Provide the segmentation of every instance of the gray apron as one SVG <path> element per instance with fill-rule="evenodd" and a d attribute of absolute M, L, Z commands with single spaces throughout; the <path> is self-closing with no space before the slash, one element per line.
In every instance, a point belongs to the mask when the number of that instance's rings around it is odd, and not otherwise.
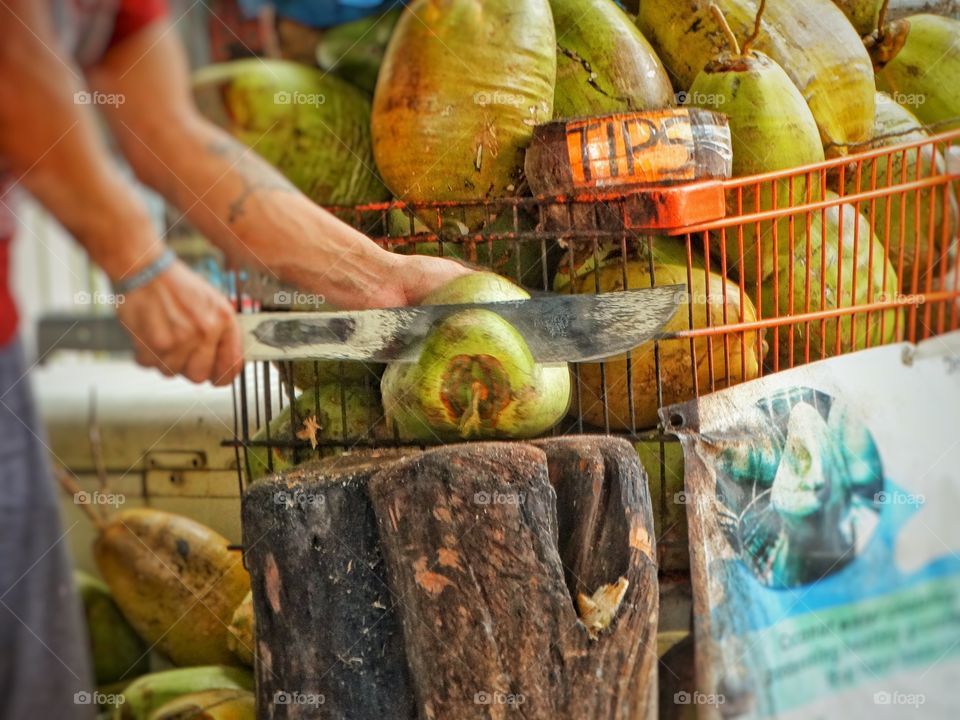
<path fill-rule="evenodd" d="M 97 707 L 90 702 L 93 683 L 87 635 L 79 598 L 74 588 L 67 548 L 72 527 L 62 528 L 45 441 L 36 414 L 19 340 L 0 348 L 0 720 L 92 720 Z"/>
<path fill-rule="evenodd" d="M 62 528 L 48 456 L 32 398 L 19 340 L 0 347 L 0 720 L 93 720 L 97 710 L 86 628 L 78 595 L 73 584 L 71 563 L 67 551 L 71 527 Z M 48 7 L 62 52 L 83 67 L 95 62 L 106 49 L 116 18 L 118 0 L 48 0 Z"/>

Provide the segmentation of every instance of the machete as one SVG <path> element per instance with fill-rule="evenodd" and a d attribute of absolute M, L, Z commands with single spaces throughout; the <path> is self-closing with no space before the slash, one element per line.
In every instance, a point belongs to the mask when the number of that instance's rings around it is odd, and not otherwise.
<path fill-rule="evenodd" d="M 655 339 L 685 296 L 686 286 L 675 285 L 591 295 L 545 294 L 522 300 L 332 312 L 266 312 L 241 315 L 240 322 L 244 337 L 244 356 L 247 361 L 305 359 L 318 359 L 382 363 L 416 361 L 425 338 L 436 324 L 459 312 L 480 309 L 498 314 L 517 329 L 524 338 L 535 360 L 542 363 L 595 361 L 624 353 L 651 339 Z"/>

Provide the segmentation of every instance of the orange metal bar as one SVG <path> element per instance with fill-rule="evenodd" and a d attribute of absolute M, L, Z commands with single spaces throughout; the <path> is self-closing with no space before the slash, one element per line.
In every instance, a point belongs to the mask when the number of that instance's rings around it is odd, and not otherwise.
<path fill-rule="evenodd" d="M 676 339 L 706 337 L 735 332 L 756 332 L 784 325 L 823 321 L 845 315 L 882 311 L 906 307 L 914 307 L 928 303 L 960 299 L 960 293 L 953 291 L 936 291 L 923 296 L 904 297 L 892 302 L 882 301 L 804 313 L 729 325 L 684 330 L 666 334 L 664 339 Z"/>
<path fill-rule="evenodd" d="M 673 234 L 699 233 L 705 230 L 717 230 L 723 227 L 728 227 L 777 219 L 787 216 L 810 212 L 841 205 L 890 196 L 924 188 L 947 185 L 956 180 L 960 180 L 960 175 L 941 175 L 935 177 L 866 191 L 831 199 L 814 201 L 795 207 L 777 208 L 748 214 L 729 216 L 723 219 L 683 227 L 671 232 Z"/>
<path fill-rule="evenodd" d="M 780 179 L 816 171 L 838 168 L 849 163 L 855 159 L 866 160 L 886 156 L 893 150 L 907 150 L 918 147 L 960 141 L 960 130 L 953 130 L 914 141 L 898 144 L 895 148 L 885 147 L 859 152 L 848 156 L 831 159 L 812 165 L 792 168 L 755 175 L 729 179 L 721 182 L 727 190 L 754 185 L 762 182 Z M 951 176 L 955 178 L 960 176 Z"/>

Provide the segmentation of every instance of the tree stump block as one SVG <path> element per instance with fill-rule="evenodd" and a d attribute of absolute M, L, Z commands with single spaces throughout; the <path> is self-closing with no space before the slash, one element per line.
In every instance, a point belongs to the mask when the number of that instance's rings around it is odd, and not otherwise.
<path fill-rule="evenodd" d="M 548 439 L 534 443 L 546 452 L 550 479 L 557 493 L 560 552 L 567 572 L 568 587 L 573 597 L 594 592 L 601 585 L 625 576 L 629 584 L 614 626 L 587 647 L 583 667 L 572 675 L 568 718 L 657 718 L 657 634 L 659 610 L 655 531 L 647 477 L 634 448 L 624 440 L 600 436 L 586 436 Z"/>
<path fill-rule="evenodd" d="M 386 463 L 398 457 L 398 453 L 371 451 L 300 465 L 274 480 L 253 483 L 243 499 L 243 538 L 245 562 L 250 572 L 255 616 L 257 705 L 258 719 L 290 718 L 374 720 L 414 720 L 417 716 L 407 670 L 399 621 L 387 584 L 376 522 L 365 488 L 370 477 Z"/>
<path fill-rule="evenodd" d="M 656 635 L 658 602 L 652 514 L 644 474 L 633 448 L 623 440 L 598 437 L 547 440 L 534 443 L 480 443 L 450 446 L 402 457 L 364 458 L 334 470 L 327 461 L 302 467 L 252 487 L 244 501 L 244 542 L 253 583 L 257 626 L 259 718 L 295 718 L 465 720 L 522 717 L 528 720 L 636 720 L 656 717 Z M 581 622 L 574 599 L 609 585 L 618 588 L 619 604 L 605 610 L 610 623 Z M 321 508 L 270 504 L 277 492 L 301 489 L 322 494 Z M 273 702 L 278 691 L 324 694 L 323 706 L 298 710 Z M 358 573 L 350 558 L 375 570 Z"/>

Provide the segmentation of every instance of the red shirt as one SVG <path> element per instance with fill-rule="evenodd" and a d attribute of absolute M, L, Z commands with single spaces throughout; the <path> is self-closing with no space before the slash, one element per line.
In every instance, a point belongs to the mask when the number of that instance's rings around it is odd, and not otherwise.
<path fill-rule="evenodd" d="M 81 66 L 92 64 L 109 49 L 154 21 L 167 15 L 167 0 L 51 0 L 48 5 L 62 45 Z M 10 291 L 10 245 L 17 224 L 11 208 L 13 202 L 11 189 L 16 180 L 0 174 L 0 346 L 4 346 L 15 337 L 18 320 L 16 305 Z"/>

